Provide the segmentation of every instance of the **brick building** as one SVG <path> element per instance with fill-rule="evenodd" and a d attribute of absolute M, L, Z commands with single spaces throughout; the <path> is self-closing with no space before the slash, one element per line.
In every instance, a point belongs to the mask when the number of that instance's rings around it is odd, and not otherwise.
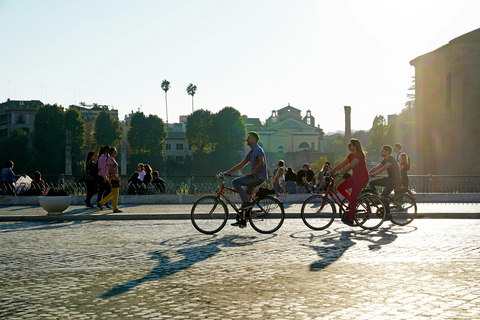
<path fill-rule="evenodd" d="M 415 99 L 417 150 L 417 174 L 480 175 L 480 139 L 475 138 L 480 126 L 480 28 L 470 32 L 452 40 L 447 44 L 431 52 L 418 57 L 409 63 L 415 67 Z"/>

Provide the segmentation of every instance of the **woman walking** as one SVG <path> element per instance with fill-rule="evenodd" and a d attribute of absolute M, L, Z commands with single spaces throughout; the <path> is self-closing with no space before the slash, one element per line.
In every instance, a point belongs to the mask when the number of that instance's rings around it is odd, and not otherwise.
<path fill-rule="evenodd" d="M 112 192 L 99 202 L 98 206 L 102 211 L 105 204 L 112 198 L 112 205 L 113 213 L 121 213 L 122 211 L 118 209 L 118 201 L 120 182 L 118 170 L 118 164 L 115 160 L 115 156 L 117 155 L 117 151 L 115 148 L 111 148 L 107 151 L 109 156 L 106 162 L 107 166 L 107 180 L 111 187 Z"/>
<path fill-rule="evenodd" d="M 86 198 L 84 202 L 87 207 L 91 208 L 95 207 L 91 203 L 91 199 L 96 192 L 96 187 L 97 183 L 96 178 L 97 174 L 95 162 L 96 156 L 94 152 L 89 152 L 86 158 L 85 163 L 85 179 L 84 179 L 87 190 L 87 194 Z"/>
<path fill-rule="evenodd" d="M 352 169 L 353 174 L 342 182 L 337 187 L 337 191 L 345 197 L 349 201 L 350 205 L 349 213 L 347 217 L 342 217 L 342 221 L 349 226 L 354 226 L 353 221 L 357 203 L 358 196 L 369 180 L 369 176 L 365 161 L 365 153 L 359 140 L 355 139 L 351 139 L 350 143 L 348 144 L 348 148 L 351 153 L 348 156 L 343 162 L 336 166 L 327 173 L 330 175 L 338 171 L 340 176 Z M 346 192 L 351 188 L 351 193 Z"/>
<path fill-rule="evenodd" d="M 98 203 L 97 207 L 99 208 L 101 207 L 100 202 L 101 200 L 111 193 L 111 188 L 108 182 L 107 177 L 107 167 L 106 163 L 108 156 L 108 152 L 110 148 L 108 144 L 100 149 L 97 163 L 98 173 L 98 194 L 97 199 Z M 105 206 L 109 208 L 108 202 Z"/>
<path fill-rule="evenodd" d="M 399 160 L 401 179 L 401 186 L 407 188 L 408 188 L 409 181 L 408 177 L 407 172 L 410 168 L 410 162 L 407 154 L 405 153 L 401 153 L 399 157 L 400 162 Z"/>

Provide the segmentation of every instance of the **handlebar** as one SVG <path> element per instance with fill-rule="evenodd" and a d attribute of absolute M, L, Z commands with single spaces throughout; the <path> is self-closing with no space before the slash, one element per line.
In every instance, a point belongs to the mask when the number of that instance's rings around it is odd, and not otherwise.
<path fill-rule="evenodd" d="M 230 177 L 231 175 L 232 174 L 228 174 L 224 172 L 221 172 L 216 175 L 217 178 L 221 178 L 221 179 L 225 180 L 225 177 Z"/>

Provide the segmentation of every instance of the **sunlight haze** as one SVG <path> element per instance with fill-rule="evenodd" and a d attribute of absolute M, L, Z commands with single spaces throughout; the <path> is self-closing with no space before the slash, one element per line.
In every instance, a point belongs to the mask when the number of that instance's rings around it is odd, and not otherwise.
<path fill-rule="evenodd" d="M 166 122 L 165 94 L 160 84 L 165 78 L 172 84 L 168 94 L 168 118 L 171 123 L 192 112 L 192 100 L 185 90 L 190 82 L 197 86 L 194 102 L 195 110 L 203 108 L 215 112 L 231 105 L 245 115 L 265 121 L 273 111 L 289 105 L 302 110 L 302 117 L 309 109 L 325 133 L 344 129 L 344 105 L 352 106 L 352 129 L 370 130 L 375 115 L 399 113 L 407 100 L 407 90 L 411 84 L 414 68 L 409 63 L 412 59 L 441 47 L 453 39 L 479 27 L 480 0 L 446 1 L 246 1 L 53 1 L 0 0 L 0 100 L 40 100 L 44 103 L 56 103 L 65 107 L 82 102 L 113 106 L 118 109 L 120 119 L 132 111 L 140 110 L 147 114 L 156 114 Z"/>

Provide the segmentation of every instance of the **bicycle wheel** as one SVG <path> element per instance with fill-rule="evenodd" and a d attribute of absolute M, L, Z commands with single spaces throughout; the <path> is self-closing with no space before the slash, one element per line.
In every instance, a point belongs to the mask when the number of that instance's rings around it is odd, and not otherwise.
<path fill-rule="evenodd" d="M 336 210 L 334 203 L 329 199 L 324 196 L 320 195 L 314 195 L 305 200 L 302 206 L 301 211 L 301 217 L 306 226 L 314 230 L 322 230 L 328 228 L 333 222 L 335 218 Z"/>
<path fill-rule="evenodd" d="M 268 234 L 276 231 L 282 226 L 285 216 L 284 208 L 282 202 L 275 198 L 268 196 L 262 199 L 258 199 L 254 207 L 250 211 L 250 224 L 254 230 L 260 233 Z"/>
<path fill-rule="evenodd" d="M 405 193 L 394 195 L 390 200 L 389 207 L 391 216 L 390 219 L 391 222 L 397 225 L 403 226 L 407 225 L 412 222 L 415 218 L 417 214 L 417 209 L 416 202 L 413 196 Z"/>
<path fill-rule="evenodd" d="M 381 226 L 381 225 L 385 219 L 386 213 L 385 207 L 383 202 L 380 197 L 370 194 L 366 194 L 366 195 L 359 197 L 357 201 L 357 205 L 355 215 L 355 222 L 362 228 L 366 230 L 372 230 L 376 229 Z"/>
<path fill-rule="evenodd" d="M 196 201 L 192 208 L 191 213 L 191 220 L 194 227 L 199 231 L 206 234 L 213 234 L 221 230 L 225 225 L 227 221 L 228 217 L 228 210 L 226 205 L 223 201 L 218 199 L 214 196 L 206 196 Z"/>

